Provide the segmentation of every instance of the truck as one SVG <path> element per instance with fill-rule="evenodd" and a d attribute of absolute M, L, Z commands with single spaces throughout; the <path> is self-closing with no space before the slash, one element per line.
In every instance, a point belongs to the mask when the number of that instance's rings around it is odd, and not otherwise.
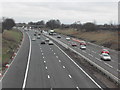
<path fill-rule="evenodd" d="M 54 30 L 50 30 L 48 31 L 49 35 L 54 35 L 55 31 Z"/>

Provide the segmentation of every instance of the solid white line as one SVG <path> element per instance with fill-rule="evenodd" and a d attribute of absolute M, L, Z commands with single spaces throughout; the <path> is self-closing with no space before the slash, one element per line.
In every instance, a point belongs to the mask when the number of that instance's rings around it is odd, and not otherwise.
<path fill-rule="evenodd" d="M 102 87 L 95 82 L 91 77 L 91 76 L 88 75 L 76 62 L 72 59 L 59 47 L 55 44 L 56 47 L 58 47 L 58 49 L 64 53 L 76 66 L 89 78 L 92 82 L 100 88 L 102 89 Z"/>
<path fill-rule="evenodd" d="M 71 78 L 73 77 L 71 75 L 67 75 Z"/>
<path fill-rule="evenodd" d="M 28 59 L 27 66 L 24 79 L 23 86 L 22 85 L 23 90 L 24 90 L 24 89 L 26 85 L 26 83 L 28 72 L 30 62 L 31 50 L 31 40 L 29 34 L 27 32 L 28 38 L 29 36 L 30 43 L 29 54 Z"/>
<path fill-rule="evenodd" d="M 0 80 L 0 83 L 2 81 L 9 69 L 13 63 L 20 50 L 23 44 L 25 35 L 24 34 L 23 32 L 23 40 L 21 44 L 21 46 L 16 54 L 16 55 L 10 64 L 8 69 L 6 70 L 4 74 Z"/>

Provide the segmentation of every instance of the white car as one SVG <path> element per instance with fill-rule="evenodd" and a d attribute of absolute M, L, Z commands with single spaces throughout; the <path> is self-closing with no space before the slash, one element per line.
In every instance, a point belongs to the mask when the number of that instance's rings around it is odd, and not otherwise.
<path fill-rule="evenodd" d="M 49 42 L 49 38 L 45 38 L 47 39 L 44 41 Z"/>
<path fill-rule="evenodd" d="M 65 39 L 69 41 L 71 39 L 68 37 Z"/>
<path fill-rule="evenodd" d="M 38 34 L 37 39 L 40 39 L 40 36 Z"/>
<path fill-rule="evenodd" d="M 37 39 L 34 37 L 33 36 L 32 41 L 35 41 Z"/>
<path fill-rule="evenodd" d="M 53 45 L 53 41 L 49 41 L 49 45 Z"/>
<path fill-rule="evenodd" d="M 80 45 L 80 49 L 85 50 L 86 48 L 86 46 L 84 45 Z"/>
<path fill-rule="evenodd" d="M 111 59 L 110 55 L 106 53 L 102 53 L 101 55 L 101 59 L 106 60 L 111 60 Z"/>

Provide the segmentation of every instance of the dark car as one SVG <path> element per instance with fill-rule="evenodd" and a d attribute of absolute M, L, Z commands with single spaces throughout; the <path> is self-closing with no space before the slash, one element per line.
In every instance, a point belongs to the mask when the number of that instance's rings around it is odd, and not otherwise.
<path fill-rule="evenodd" d="M 45 44 L 45 41 L 43 40 L 42 39 L 41 44 Z"/>
<path fill-rule="evenodd" d="M 35 36 L 38 34 L 34 33 L 34 37 Z"/>
<path fill-rule="evenodd" d="M 60 34 L 59 36 L 58 34 L 57 38 L 61 38 Z"/>

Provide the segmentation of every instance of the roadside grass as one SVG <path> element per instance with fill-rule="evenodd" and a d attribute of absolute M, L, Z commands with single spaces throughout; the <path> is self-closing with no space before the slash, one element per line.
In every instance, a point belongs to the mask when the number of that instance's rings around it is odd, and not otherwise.
<path fill-rule="evenodd" d="M 77 31 L 74 29 L 61 29 L 63 30 L 59 29 L 55 29 L 56 32 L 71 36 L 81 39 L 92 42 L 93 43 L 107 47 L 113 49 L 118 50 L 119 49 L 118 44 L 119 44 L 120 46 L 119 42 L 120 44 L 120 41 L 117 40 L 119 40 L 118 37 L 118 32 L 116 31 L 110 31 L 106 30 L 106 31 L 101 30 L 96 32 L 95 31 L 93 32 L 87 32 Z"/>
<path fill-rule="evenodd" d="M 0 72 L 2 68 L 2 33 L 0 33 Z"/>
<path fill-rule="evenodd" d="M 4 31 L 4 32 L 2 36 L 2 64 L 4 67 L 4 64 L 9 62 L 11 57 L 12 57 L 13 54 L 15 50 L 16 50 L 22 39 L 22 33 L 20 31 L 16 30 L 8 30 Z"/>

